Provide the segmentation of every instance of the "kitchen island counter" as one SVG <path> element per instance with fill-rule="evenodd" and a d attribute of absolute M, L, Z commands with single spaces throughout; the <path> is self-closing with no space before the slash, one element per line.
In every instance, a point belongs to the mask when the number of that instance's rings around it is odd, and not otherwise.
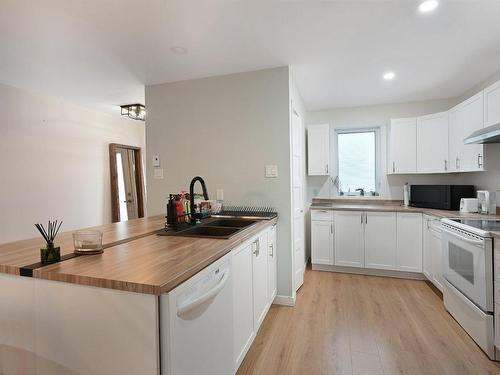
<path fill-rule="evenodd" d="M 259 221 L 244 229 L 229 239 L 217 239 L 151 235 L 112 247 L 107 248 L 103 254 L 83 256 L 78 257 L 34 270 L 33 274 L 35 278 L 134 292 L 158 295 L 168 292 L 206 267 L 229 252 L 243 242 L 262 230 L 275 224 L 277 219 Z"/>

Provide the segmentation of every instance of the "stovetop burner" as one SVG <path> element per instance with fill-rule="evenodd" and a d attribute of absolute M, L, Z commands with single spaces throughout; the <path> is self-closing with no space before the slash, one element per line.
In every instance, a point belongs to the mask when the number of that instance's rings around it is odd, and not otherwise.
<path fill-rule="evenodd" d="M 473 227 L 483 231 L 489 232 L 490 231 L 500 231 L 500 220 L 488 219 L 452 219 L 452 221 L 465 225 Z"/>

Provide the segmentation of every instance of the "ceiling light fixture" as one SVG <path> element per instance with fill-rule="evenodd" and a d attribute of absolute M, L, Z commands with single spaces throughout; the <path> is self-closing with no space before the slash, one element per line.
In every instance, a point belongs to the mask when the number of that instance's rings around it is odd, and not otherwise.
<path fill-rule="evenodd" d="M 385 80 L 391 80 L 395 78 L 395 73 L 393 72 L 387 72 L 383 74 L 384 81 Z"/>
<path fill-rule="evenodd" d="M 176 54 L 183 55 L 187 54 L 188 50 L 185 48 L 181 46 L 174 46 L 170 48 L 170 51 Z"/>
<path fill-rule="evenodd" d="M 437 0 L 428 0 L 421 2 L 418 8 L 421 13 L 426 13 L 430 12 L 434 10 L 438 7 L 439 3 Z"/>
<path fill-rule="evenodd" d="M 120 106 L 121 108 L 121 115 L 126 116 L 132 119 L 136 120 L 145 121 L 146 112 L 145 107 L 145 106 L 141 104 L 130 104 L 128 105 L 124 105 Z"/>

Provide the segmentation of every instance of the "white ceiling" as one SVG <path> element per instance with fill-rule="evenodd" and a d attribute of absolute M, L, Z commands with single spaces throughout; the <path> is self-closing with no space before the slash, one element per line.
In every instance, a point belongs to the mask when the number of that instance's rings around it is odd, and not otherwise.
<path fill-rule="evenodd" d="M 441 0 L 439 8 L 432 14 L 417 14 L 417 0 L 369 1 L 285 1 L 117 0 L 0 0 L 0 82 L 55 96 L 97 108 L 116 110 L 118 104 L 144 101 L 144 85 L 260 69 L 288 64 L 308 109 L 315 109 L 431 99 L 457 96 L 500 69 L 500 0 Z M 382 73 L 389 70 L 396 72 L 396 78 L 390 82 L 382 80 Z M 170 49 L 175 46 L 187 47 L 188 54 L 175 54 Z"/>

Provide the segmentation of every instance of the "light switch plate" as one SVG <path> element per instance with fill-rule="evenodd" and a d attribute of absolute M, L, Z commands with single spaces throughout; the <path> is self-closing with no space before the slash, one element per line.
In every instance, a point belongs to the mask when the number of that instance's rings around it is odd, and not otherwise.
<path fill-rule="evenodd" d="M 154 179 L 162 179 L 164 178 L 163 169 L 161 168 L 155 168 L 154 171 Z"/>
<path fill-rule="evenodd" d="M 278 177 L 278 169 L 277 165 L 266 165 L 265 168 L 265 177 L 268 178 L 274 178 Z"/>
<path fill-rule="evenodd" d="M 153 167 L 160 167 L 160 156 L 158 155 L 153 155 L 152 159 L 152 163 Z"/>

